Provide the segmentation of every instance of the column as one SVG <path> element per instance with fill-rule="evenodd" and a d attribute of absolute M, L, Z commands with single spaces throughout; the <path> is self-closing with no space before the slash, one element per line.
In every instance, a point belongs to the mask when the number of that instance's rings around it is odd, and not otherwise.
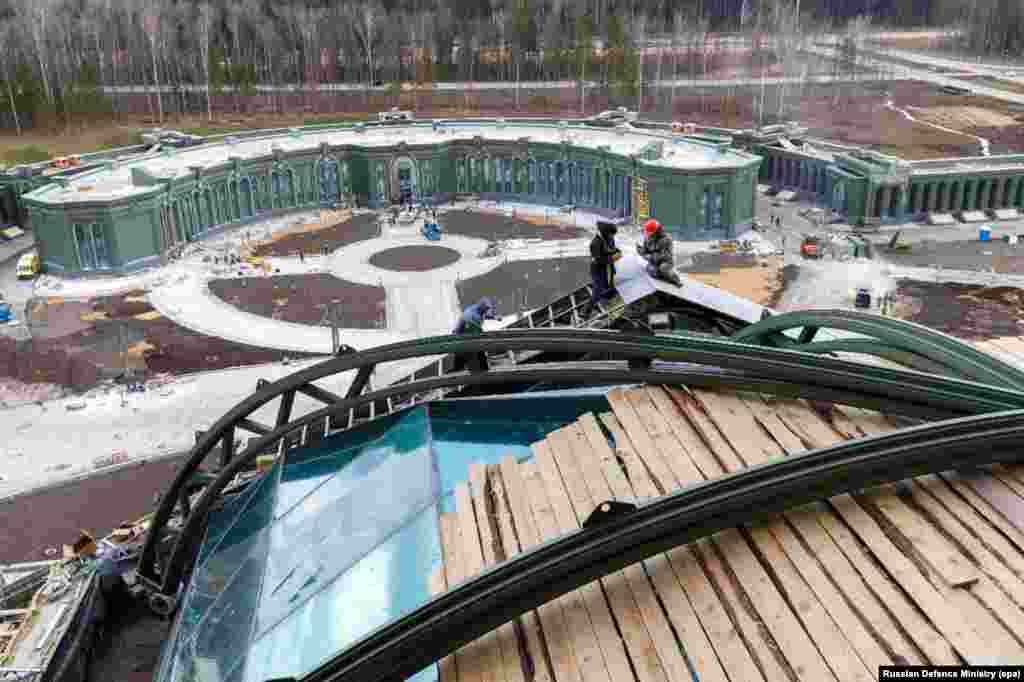
<path fill-rule="evenodd" d="M 979 210 L 987 210 L 991 208 L 993 191 L 993 180 L 990 178 L 984 181 L 982 192 L 979 201 Z"/>
<path fill-rule="evenodd" d="M 892 188 L 887 186 L 879 187 L 879 195 L 877 203 L 878 209 L 878 214 L 880 218 L 891 216 L 891 198 Z"/>
<path fill-rule="evenodd" d="M 950 205 L 950 211 L 952 212 L 959 211 L 962 204 L 962 181 L 955 181 L 952 183 L 951 192 L 952 195 Z"/>
<path fill-rule="evenodd" d="M 1020 207 L 1024 204 L 1024 178 L 1018 178 L 1014 203 L 1015 206 Z"/>
<path fill-rule="evenodd" d="M 1000 184 L 1000 190 L 996 206 L 999 208 L 1004 208 L 1008 206 L 1010 202 L 1009 201 L 1011 185 L 1011 178 L 1002 178 Z"/>
<path fill-rule="evenodd" d="M 1016 190 L 1017 179 L 1012 177 L 1006 179 L 1006 184 L 1003 203 L 1005 207 L 1010 208 L 1014 206 L 1014 201 Z"/>
<path fill-rule="evenodd" d="M 948 199 L 948 192 L 947 183 L 941 181 L 938 185 L 936 195 L 936 211 L 941 213 L 946 212 L 946 208 Z"/>

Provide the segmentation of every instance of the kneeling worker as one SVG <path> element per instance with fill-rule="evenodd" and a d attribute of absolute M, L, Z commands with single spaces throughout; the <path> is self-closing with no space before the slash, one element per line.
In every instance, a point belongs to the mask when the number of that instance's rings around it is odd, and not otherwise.
<path fill-rule="evenodd" d="M 614 237 L 618 229 L 613 223 L 605 221 L 597 221 L 598 233 L 593 239 L 590 245 L 591 262 L 590 271 L 592 282 L 592 294 L 586 317 L 594 313 L 596 308 L 603 308 L 603 304 L 613 297 L 614 275 L 614 264 L 621 256 L 621 251 L 616 247 Z"/>
<path fill-rule="evenodd" d="M 494 301 L 488 297 L 484 297 L 477 303 L 469 306 L 464 310 L 452 332 L 453 335 L 477 335 L 483 333 L 483 323 L 485 319 L 495 319 L 496 315 Z M 487 371 L 487 354 L 482 351 L 474 354 L 460 354 L 456 356 L 454 371 L 459 371 L 468 366 L 471 372 Z"/>
<path fill-rule="evenodd" d="M 674 259 L 672 238 L 667 235 L 659 222 L 654 219 L 650 219 L 644 224 L 645 239 L 643 243 L 637 245 L 637 252 L 648 261 L 647 271 L 650 275 L 672 283 L 677 286 L 682 286 L 681 280 L 674 270 Z"/>

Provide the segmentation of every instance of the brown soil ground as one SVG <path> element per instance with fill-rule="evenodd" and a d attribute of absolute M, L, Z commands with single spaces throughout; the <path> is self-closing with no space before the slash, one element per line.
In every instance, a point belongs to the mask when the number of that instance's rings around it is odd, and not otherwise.
<path fill-rule="evenodd" d="M 745 298 L 762 305 L 771 306 L 777 301 L 784 288 L 783 260 L 781 256 L 762 257 L 707 254 L 696 254 L 700 256 L 710 256 L 714 258 L 695 259 L 695 266 L 690 268 L 682 268 L 686 275 L 704 283 Z M 712 262 L 720 258 L 717 271 Z"/>
<path fill-rule="evenodd" d="M 486 296 L 496 300 L 498 316 L 506 316 L 545 305 L 589 282 L 589 258 L 568 258 L 566 259 L 516 261 L 504 264 L 484 275 L 460 281 L 456 286 L 462 306 L 467 306 Z"/>
<path fill-rule="evenodd" d="M 441 246 L 425 245 L 412 245 L 393 248 L 378 252 L 369 258 L 369 263 L 374 266 L 385 270 L 396 271 L 423 272 L 446 266 L 456 262 L 461 258 L 460 253 L 456 250 Z"/>
<path fill-rule="evenodd" d="M 289 322 L 316 325 L 324 321 L 324 305 L 336 300 L 340 302 L 340 327 L 370 329 L 386 327 L 385 289 L 378 287 L 351 283 L 326 274 L 309 274 L 266 277 L 235 278 L 214 280 L 209 283 L 210 291 L 220 299 L 249 313 Z"/>
<path fill-rule="evenodd" d="M 300 250 L 307 255 L 318 255 L 325 246 L 332 251 L 350 244 L 377 237 L 380 233 L 376 214 L 361 214 L 322 229 L 292 234 L 272 242 L 262 244 L 254 249 L 254 254 L 261 257 L 272 256 L 276 257 L 293 256 Z"/>
<path fill-rule="evenodd" d="M 895 297 L 896 310 L 906 319 L 966 340 L 981 340 L 996 337 L 1024 335 L 1024 291 L 1007 287 L 988 288 L 976 286 L 929 283 L 904 280 L 899 283 Z"/>
<path fill-rule="evenodd" d="M 280 361 L 286 357 L 303 357 L 307 354 L 289 353 L 237 343 L 195 332 L 164 318 L 142 299 L 143 292 L 136 291 L 121 295 L 96 298 L 89 302 L 40 299 L 34 303 L 29 318 L 34 337 L 31 341 L 3 350 L 3 372 L 20 380 L 51 383 L 84 389 L 94 384 L 102 374 L 115 375 L 127 368 L 144 374 L 167 373 L 178 375 L 201 371 Z"/>
<path fill-rule="evenodd" d="M 450 211 L 439 217 L 439 222 L 446 233 L 495 241 L 515 239 L 542 239 L 548 241 L 575 239 L 587 236 L 586 230 L 566 224 L 541 222 L 545 219 L 539 216 L 528 218 L 524 216 L 509 217 L 501 214 L 468 210 L 466 211 Z"/>

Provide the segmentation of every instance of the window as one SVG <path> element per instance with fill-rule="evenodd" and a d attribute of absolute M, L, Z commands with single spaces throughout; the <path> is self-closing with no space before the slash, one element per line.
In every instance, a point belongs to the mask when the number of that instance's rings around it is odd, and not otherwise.
<path fill-rule="evenodd" d="M 252 217 L 255 211 L 254 192 L 253 179 L 246 177 L 241 179 L 239 184 L 240 206 L 240 213 L 242 218 L 247 218 Z"/>
<path fill-rule="evenodd" d="M 721 190 L 716 190 L 713 194 L 712 217 L 712 227 L 717 229 L 722 227 L 723 223 L 723 216 L 724 194 Z"/>
<path fill-rule="evenodd" d="M 84 270 L 102 269 L 111 268 L 110 252 L 105 233 L 101 225 L 95 223 L 91 224 L 74 224 L 73 231 L 80 267 Z"/>
<path fill-rule="evenodd" d="M 457 184 L 457 193 L 466 193 L 468 188 L 467 179 L 467 159 L 459 159 L 456 164 Z"/>
<path fill-rule="evenodd" d="M 341 191 L 347 194 L 351 193 L 351 178 L 349 165 L 349 161 L 343 161 L 338 165 L 339 177 L 339 183 Z"/>
<path fill-rule="evenodd" d="M 527 194 L 532 195 L 536 194 L 536 179 L 537 165 L 533 159 L 529 159 L 527 162 Z"/>
<path fill-rule="evenodd" d="M 277 207 L 287 207 L 293 205 L 292 196 L 291 170 L 282 170 L 272 172 L 271 181 L 273 200 L 273 205 Z"/>
<path fill-rule="evenodd" d="M 699 208 L 699 223 L 702 229 L 707 230 L 709 227 L 708 221 L 710 201 L 711 190 L 706 187 L 703 191 Z"/>
<path fill-rule="evenodd" d="M 513 159 L 506 159 L 505 162 L 504 187 L 504 191 L 509 194 L 513 193 Z"/>
<path fill-rule="evenodd" d="M 320 203 L 329 205 L 336 203 L 338 199 L 339 171 L 339 165 L 337 161 L 333 159 L 324 159 L 319 162 L 319 195 Z"/>

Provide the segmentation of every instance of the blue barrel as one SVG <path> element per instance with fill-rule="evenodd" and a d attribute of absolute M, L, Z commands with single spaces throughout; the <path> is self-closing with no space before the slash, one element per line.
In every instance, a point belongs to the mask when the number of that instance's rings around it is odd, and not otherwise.
<path fill-rule="evenodd" d="M 990 240 L 990 229 L 987 227 L 982 227 L 979 231 L 979 240 L 982 241 L 986 241 L 986 242 Z"/>

